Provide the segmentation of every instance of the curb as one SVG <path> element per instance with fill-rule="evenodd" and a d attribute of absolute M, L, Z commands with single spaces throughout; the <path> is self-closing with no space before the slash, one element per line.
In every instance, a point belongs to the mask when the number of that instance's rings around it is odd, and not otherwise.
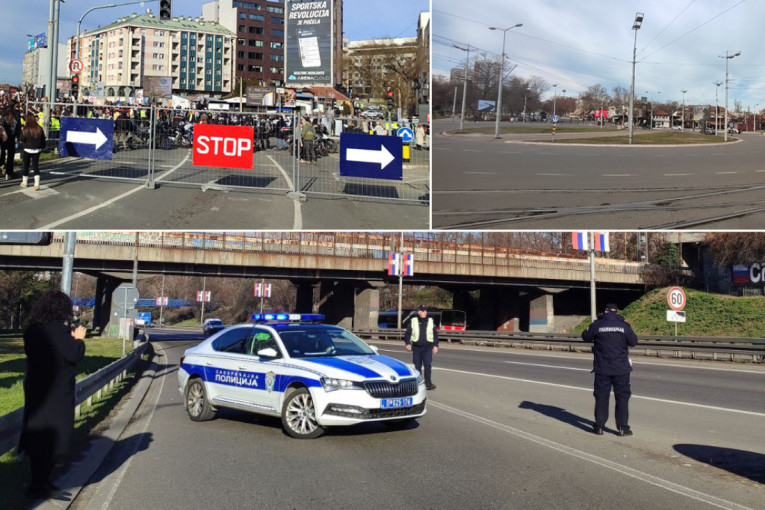
<path fill-rule="evenodd" d="M 91 478 L 101 465 L 128 425 L 144 399 L 156 375 L 158 363 L 152 359 L 149 366 L 140 376 L 140 379 L 131 390 L 126 405 L 120 410 L 107 429 L 90 440 L 87 450 L 83 451 L 81 458 L 74 462 L 70 463 L 65 473 L 58 476 L 53 482 L 63 490 L 70 493 L 71 501 L 64 501 L 52 499 L 35 501 L 28 507 L 46 510 L 53 510 L 68 509 Z M 155 358 L 164 355 L 159 352 L 155 354 Z"/>
<path fill-rule="evenodd" d="M 639 144 L 635 145 L 607 144 L 594 144 L 572 143 L 560 143 L 540 141 L 532 141 L 512 140 L 506 141 L 503 143 L 516 144 L 541 145 L 581 147 L 590 147 L 631 148 L 678 148 L 701 147 L 719 147 L 737 143 L 743 142 L 743 139 L 739 138 L 734 141 L 726 143 L 712 143 L 690 144 Z"/>

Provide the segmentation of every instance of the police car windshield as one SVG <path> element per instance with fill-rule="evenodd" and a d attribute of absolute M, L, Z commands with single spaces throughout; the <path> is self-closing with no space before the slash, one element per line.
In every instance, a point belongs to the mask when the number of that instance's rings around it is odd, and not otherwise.
<path fill-rule="evenodd" d="M 280 330 L 279 335 L 289 356 L 293 358 L 318 357 L 354 355 L 371 355 L 375 352 L 358 338 L 349 332 L 339 328 L 329 327 L 317 327 L 313 328 L 301 328 Z"/>

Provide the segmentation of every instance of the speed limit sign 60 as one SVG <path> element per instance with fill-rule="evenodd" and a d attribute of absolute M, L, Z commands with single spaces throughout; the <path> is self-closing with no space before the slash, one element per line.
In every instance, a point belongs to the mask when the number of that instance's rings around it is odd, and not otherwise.
<path fill-rule="evenodd" d="M 667 298 L 668 304 L 671 309 L 676 311 L 680 311 L 684 309 L 686 302 L 686 297 L 685 293 L 682 288 L 678 287 L 673 287 L 668 291 Z"/>

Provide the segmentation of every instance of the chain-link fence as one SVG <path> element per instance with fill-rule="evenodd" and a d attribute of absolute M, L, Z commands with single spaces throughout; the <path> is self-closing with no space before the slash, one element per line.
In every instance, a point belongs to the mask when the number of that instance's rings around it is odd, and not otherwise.
<path fill-rule="evenodd" d="M 363 198 L 410 201 L 428 203 L 430 198 L 430 173 L 428 136 L 419 132 L 415 126 L 406 134 L 413 138 L 404 144 L 403 154 L 391 154 L 403 161 L 403 180 L 351 177 L 342 175 L 340 162 L 342 133 L 347 132 L 375 136 L 395 136 L 401 126 L 382 120 L 359 118 L 333 118 L 325 116 L 300 116 L 295 113 L 262 113 L 180 109 L 126 105 L 78 105 L 76 114 L 71 103 L 54 104 L 48 151 L 58 151 L 60 128 L 63 117 L 113 120 L 112 159 L 68 158 L 56 167 L 56 172 L 63 175 L 138 180 L 151 184 L 158 183 L 196 186 L 203 190 L 235 188 L 264 191 L 297 192 L 306 195 L 331 195 L 357 199 Z M 251 127 L 253 156 L 251 166 L 235 168 L 209 161 L 195 164 L 194 152 L 194 128 L 200 124 Z M 46 104 L 31 102 L 27 105 L 29 111 L 42 117 Z"/>

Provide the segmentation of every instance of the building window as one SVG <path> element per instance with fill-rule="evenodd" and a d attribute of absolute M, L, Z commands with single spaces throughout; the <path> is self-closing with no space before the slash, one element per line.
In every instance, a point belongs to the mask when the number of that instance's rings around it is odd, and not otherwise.
<path fill-rule="evenodd" d="M 237 57 L 240 58 L 244 58 L 245 54 L 245 52 L 243 51 L 238 51 L 237 53 Z"/>
<path fill-rule="evenodd" d="M 244 71 L 244 65 L 242 64 L 238 64 L 237 67 L 237 71 Z"/>
<path fill-rule="evenodd" d="M 271 19 L 272 23 L 282 25 L 284 25 L 284 18 L 280 17 L 272 17 Z"/>
<path fill-rule="evenodd" d="M 250 72 L 255 72 L 262 73 L 263 71 L 263 67 L 261 66 L 251 65 L 247 67 Z"/>
<path fill-rule="evenodd" d="M 268 5 L 266 9 L 268 13 L 269 12 L 274 13 L 281 14 L 284 12 L 282 7 L 269 6 Z"/>
<path fill-rule="evenodd" d="M 264 30 L 262 27 L 255 27 L 251 26 L 250 28 L 249 26 L 249 33 L 252 34 L 263 34 Z"/>
<path fill-rule="evenodd" d="M 272 61 L 276 61 L 280 62 L 284 61 L 284 55 L 279 54 L 277 55 L 272 54 L 271 56 L 270 54 L 270 58 Z"/>
<path fill-rule="evenodd" d="M 253 14 L 249 14 L 248 17 L 249 20 L 254 21 L 264 22 L 265 20 L 264 16 L 262 15 Z"/>
<path fill-rule="evenodd" d="M 271 35 L 284 38 L 284 30 L 276 29 L 271 29 Z"/>
<path fill-rule="evenodd" d="M 282 42 L 272 41 L 270 43 L 270 47 L 273 49 L 281 49 L 283 48 L 283 44 Z"/>
<path fill-rule="evenodd" d="M 239 28 L 239 32 L 244 33 L 247 31 L 247 27 L 244 25 L 239 25 L 238 28 Z"/>
<path fill-rule="evenodd" d="M 283 68 L 275 67 L 270 67 L 270 70 L 271 74 L 283 74 Z"/>

